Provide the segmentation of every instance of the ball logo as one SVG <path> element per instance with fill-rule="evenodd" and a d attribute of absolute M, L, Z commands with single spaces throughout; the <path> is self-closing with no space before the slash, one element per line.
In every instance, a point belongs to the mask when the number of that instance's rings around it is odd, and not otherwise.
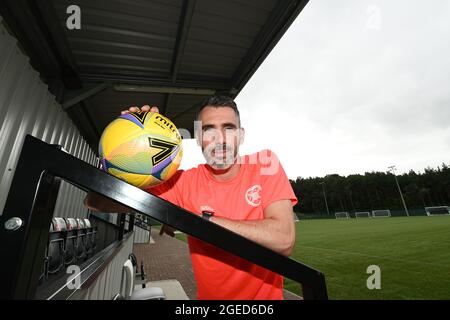
<path fill-rule="evenodd" d="M 128 114 L 133 117 L 143 125 L 144 125 L 145 121 L 146 118 L 149 113 L 147 112 L 137 111 L 139 112 L 133 112 Z"/>
<path fill-rule="evenodd" d="M 251 187 L 246 191 L 245 198 L 248 204 L 252 206 L 256 206 L 260 205 L 261 201 L 261 195 L 262 187 L 259 185 L 255 185 Z"/>
<path fill-rule="evenodd" d="M 179 145 L 178 144 L 150 137 L 149 140 L 149 145 L 160 150 L 159 152 L 152 156 L 152 164 L 155 166 L 170 156 L 178 149 L 175 148 Z"/>
<path fill-rule="evenodd" d="M 177 130 L 171 122 L 166 118 L 161 116 L 162 115 L 158 115 L 155 117 L 155 121 L 158 120 L 160 121 L 158 122 L 165 124 L 163 125 L 172 131 L 172 132 L 176 132 Z"/>

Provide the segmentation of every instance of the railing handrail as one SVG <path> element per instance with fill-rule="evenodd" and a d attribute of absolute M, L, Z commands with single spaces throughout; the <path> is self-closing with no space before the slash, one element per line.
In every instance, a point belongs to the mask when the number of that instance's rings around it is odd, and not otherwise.
<path fill-rule="evenodd" d="M 48 234 L 48 226 L 51 220 L 55 203 L 49 203 L 38 197 L 40 203 L 35 203 L 37 193 L 43 197 L 48 192 L 53 192 L 50 182 L 46 185 L 41 179 L 44 172 L 47 179 L 60 178 L 86 191 L 92 191 L 124 205 L 149 217 L 256 264 L 302 284 L 304 299 L 328 299 L 324 274 L 306 265 L 281 255 L 252 241 L 186 210 L 160 198 L 128 184 L 53 146 L 27 135 L 22 150 L 3 214 L 0 218 L 1 226 L 10 218 L 18 217 L 26 224 L 16 231 L 0 231 L 0 243 L 8 243 L 12 245 L 0 247 L 0 256 L 8 258 L 9 263 L 0 264 L 0 271 L 9 278 L 0 289 L 0 298 L 32 298 L 36 289 L 38 277 L 39 260 L 43 255 L 45 245 L 44 241 Z M 30 274 L 29 283 L 22 277 L 26 274 Z M 40 216 L 36 218 L 36 210 Z M 36 243 L 29 243 L 30 239 Z"/>

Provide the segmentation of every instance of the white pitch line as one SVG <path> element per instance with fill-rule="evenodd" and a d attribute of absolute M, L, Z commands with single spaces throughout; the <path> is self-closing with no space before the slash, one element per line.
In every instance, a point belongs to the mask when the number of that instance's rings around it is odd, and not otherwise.
<path fill-rule="evenodd" d="M 438 267 L 450 268 L 450 265 L 446 265 L 442 264 L 427 262 L 415 260 L 409 260 L 394 258 L 387 256 L 380 256 L 367 254 L 356 252 L 351 252 L 347 251 L 339 250 L 324 248 L 308 246 L 299 246 L 301 247 L 321 250 L 354 255 L 363 256 L 373 258 L 383 259 L 388 260 L 405 263 L 410 263 L 421 264 L 421 265 L 425 264 Z"/>

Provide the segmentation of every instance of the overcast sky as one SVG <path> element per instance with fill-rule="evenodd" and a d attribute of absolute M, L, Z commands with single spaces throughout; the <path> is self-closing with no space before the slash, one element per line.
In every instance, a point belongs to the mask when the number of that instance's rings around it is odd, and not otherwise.
<path fill-rule="evenodd" d="M 388 166 L 396 164 L 399 174 L 413 169 L 422 172 L 426 166 L 436 167 L 444 162 L 450 165 L 450 1 L 444 0 L 421 1 L 400 0 L 367 1 L 363 0 L 311 0 L 236 99 L 240 110 L 242 123 L 246 130 L 246 138 L 240 154 L 247 154 L 267 148 L 276 152 L 289 178 L 319 176 L 335 173 L 342 175 L 372 171 L 386 171 Z M 188 168 L 205 161 L 193 141 L 185 142 L 185 155 L 181 168 Z"/>

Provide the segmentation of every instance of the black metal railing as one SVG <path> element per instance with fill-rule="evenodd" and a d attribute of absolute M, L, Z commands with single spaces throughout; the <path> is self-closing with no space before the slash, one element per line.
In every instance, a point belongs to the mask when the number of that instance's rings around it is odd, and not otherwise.
<path fill-rule="evenodd" d="M 25 140 L 11 186 L 3 214 L 0 218 L 0 256 L 2 260 L 0 271 L 3 279 L 0 288 L 0 299 L 34 299 L 37 287 L 50 225 L 58 191 L 57 182 L 62 179 L 86 191 L 92 191 L 118 202 L 144 215 L 222 249 L 297 282 L 302 285 L 304 299 L 328 299 L 325 278 L 322 273 L 308 266 L 279 254 L 250 240 L 202 218 L 164 200 L 126 183 L 57 148 L 28 135 Z"/>

